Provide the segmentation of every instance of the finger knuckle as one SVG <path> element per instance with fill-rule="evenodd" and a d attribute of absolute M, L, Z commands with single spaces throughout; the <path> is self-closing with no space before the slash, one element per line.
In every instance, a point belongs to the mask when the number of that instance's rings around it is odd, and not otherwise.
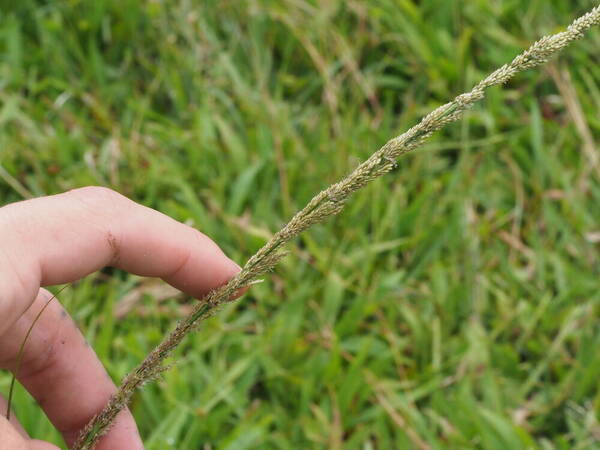
<path fill-rule="evenodd" d="M 2 294 L 0 297 L 0 324 L 0 336 L 4 335 L 7 330 L 13 326 L 16 321 L 27 309 L 35 297 L 35 292 L 40 283 L 31 271 L 25 271 L 21 272 L 19 268 L 3 259 L 0 263 L 0 291 Z"/>
<path fill-rule="evenodd" d="M 96 206 L 117 204 L 122 202 L 126 198 L 117 192 L 109 188 L 101 186 L 87 186 L 69 191 L 69 194 L 85 202 Z"/>

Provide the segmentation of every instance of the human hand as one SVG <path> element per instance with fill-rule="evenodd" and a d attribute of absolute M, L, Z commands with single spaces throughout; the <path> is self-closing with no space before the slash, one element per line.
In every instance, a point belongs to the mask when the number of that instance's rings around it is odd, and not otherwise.
<path fill-rule="evenodd" d="M 42 286 L 73 282 L 105 266 L 113 266 L 143 276 L 159 277 L 175 287 L 194 297 L 201 297 L 210 290 L 224 283 L 239 271 L 239 267 L 224 255 L 217 245 L 203 234 L 156 211 L 138 204 L 106 188 L 88 187 L 57 195 L 18 202 L 0 208 L 0 368 L 15 372 L 19 347 L 34 318 L 51 296 Z M 92 349 L 88 345 L 75 324 L 58 301 L 52 301 L 36 323 L 26 345 L 18 375 L 19 382 L 29 391 L 70 447 L 88 421 L 103 408 L 116 388 Z M 100 450 L 114 450 L 143 448 L 133 417 L 127 409 L 119 415 L 114 425 L 96 447 Z M 16 421 L 9 423 L 4 416 L 6 401 L 0 396 L 0 450 L 27 449 L 56 449 L 54 445 L 30 439 Z"/>

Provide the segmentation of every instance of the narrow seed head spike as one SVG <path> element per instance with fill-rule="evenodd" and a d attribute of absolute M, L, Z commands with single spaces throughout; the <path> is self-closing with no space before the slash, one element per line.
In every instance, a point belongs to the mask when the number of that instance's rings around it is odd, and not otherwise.
<path fill-rule="evenodd" d="M 344 179 L 318 194 L 300 211 L 251 258 L 239 274 L 224 286 L 210 293 L 203 301 L 203 306 L 198 307 L 178 324 L 174 331 L 163 340 L 134 371 L 132 375 L 127 376 L 118 391 L 102 412 L 91 421 L 81 435 L 73 450 L 92 449 L 97 441 L 109 428 L 117 414 L 129 401 L 134 391 L 155 373 L 154 366 L 159 366 L 170 353 L 197 324 L 221 305 L 227 302 L 237 290 L 272 269 L 279 259 L 278 249 L 307 228 L 341 211 L 348 198 L 355 192 L 377 177 L 389 172 L 390 161 L 416 148 L 435 132 L 444 126 L 461 118 L 466 110 L 484 97 L 485 89 L 505 83 L 519 72 L 541 65 L 556 53 L 583 36 L 583 32 L 600 23 L 600 5 L 573 22 L 564 32 L 542 38 L 507 64 L 494 71 L 469 92 L 457 96 L 455 100 L 439 107 L 403 134 L 390 140 Z"/>

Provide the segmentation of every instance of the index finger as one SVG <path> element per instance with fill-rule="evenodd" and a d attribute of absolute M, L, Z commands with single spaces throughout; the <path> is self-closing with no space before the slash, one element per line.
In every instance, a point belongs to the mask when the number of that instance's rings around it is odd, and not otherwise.
<path fill-rule="evenodd" d="M 13 294 L 0 304 L 0 314 L 13 323 L 35 297 L 39 286 L 54 285 L 74 281 L 107 265 L 111 265 L 139 275 L 159 277 L 192 296 L 201 297 L 210 290 L 224 283 L 239 271 L 239 267 L 225 255 L 215 243 L 203 234 L 156 211 L 138 204 L 107 188 L 90 187 L 52 196 L 30 200 L 6 206 L 0 210 L 0 233 L 5 267 L 0 263 L 0 273 L 8 273 L 21 282 L 19 286 L 12 286 L 0 274 L 0 287 Z"/>

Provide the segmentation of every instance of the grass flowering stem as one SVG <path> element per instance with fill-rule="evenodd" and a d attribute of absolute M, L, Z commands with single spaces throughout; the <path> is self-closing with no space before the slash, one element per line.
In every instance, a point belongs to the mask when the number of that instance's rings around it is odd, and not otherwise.
<path fill-rule="evenodd" d="M 541 65 L 574 41 L 582 38 L 585 31 L 600 24 L 600 5 L 575 20 L 565 31 L 543 37 L 511 61 L 493 72 L 470 91 L 457 96 L 454 100 L 439 107 L 427 115 L 416 125 L 404 133 L 390 140 L 343 179 L 318 194 L 301 210 L 254 255 L 248 261 L 241 271 L 226 284 L 210 292 L 140 364 L 135 370 L 125 377 L 118 391 L 111 399 L 103 411 L 93 418 L 83 431 L 78 441 L 73 448 L 77 450 L 92 449 L 102 435 L 107 432 L 117 415 L 129 402 L 136 389 L 155 378 L 164 370 L 163 362 L 177 345 L 203 320 L 213 314 L 218 307 L 230 301 L 235 292 L 248 285 L 275 266 L 284 255 L 281 248 L 304 230 L 340 212 L 351 195 L 375 179 L 387 173 L 396 166 L 396 160 L 402 155 L 418 147 L 436 131 L 450 123 L 457 121 L 474 104 L 484 98 L 486 89 L 492 86 L 504 84 L 518 73 Z"/>

